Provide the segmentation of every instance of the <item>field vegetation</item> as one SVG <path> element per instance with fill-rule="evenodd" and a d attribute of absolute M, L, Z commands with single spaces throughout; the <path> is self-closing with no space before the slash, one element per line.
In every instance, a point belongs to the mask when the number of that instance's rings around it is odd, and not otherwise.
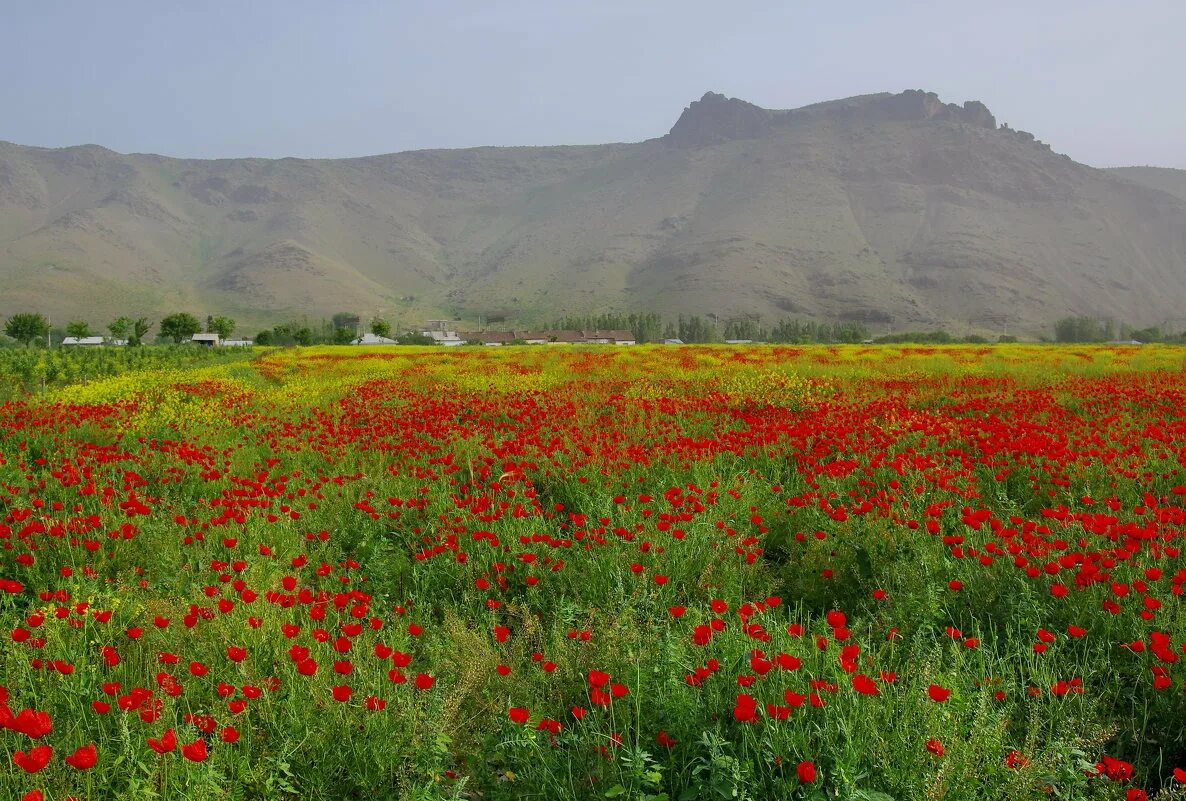
<path fill-rule="evenodd" d="M 0 406 L 0 789 L 0 797 L 35 799 L 783 799 L 1126 799 L 1186 797 L 1186 540 L 1186 350 L 1167 346 L 853 346 L 468 348 L 128 349 L 77 353 L 0 350 L 8 400 Z"/>

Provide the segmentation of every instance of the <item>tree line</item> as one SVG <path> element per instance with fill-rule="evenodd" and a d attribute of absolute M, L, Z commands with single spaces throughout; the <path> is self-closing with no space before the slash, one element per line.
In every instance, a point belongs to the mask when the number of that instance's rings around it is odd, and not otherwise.
<path fill-rule="evenodd" d="M 950 344 L 955 343 L 985 343 L 990 340 L 977 334 L 959 337 L 942 330 L 901 332 L 872 337 L 866 326 L 858 322 L 800 320 L 786 317 L 769 326 L 754 316 L 726 321 L 721 330 L 713 320 L 696 315 L 680 315 L 673 321 L 655 313 L 608 313 L 596 315 L 568 315 L 551 321 L 549 330 L 629 330 L 638 343 L 678 340 L 689 344 L 734 341 L 795 344 L 892 343 Z M 392 338 L 393 324 L 377 316 L 365 324 L 358 314 L 342 312 L 312 324 L 306 320 L 284 323 L 259 332 L 254 341 L 260 345 L 349 344 L 358 338 L 364 328 L 378 337 Z M 204 325 L 194 314 L 179 312 L 164 316 L 158 324 L 144 317 L 119 316 L 104 327 L 112 339 L 138 347 L 155 325 L 158 329 L 157 340 L 179 344 L 204 331 L 228 340 L 237 327 L 236 321 L 223 315 L 208 315 Z M 1117 340 L 1149 342 L 1186 343 L 1186 333 L 1169 333 L 1156 326 L 1138 328 L 1082 315 L 1063 318 L 1053 324 L 1054 341 L 1062 343 L 1101 343 Z M 27 346 L 47 341 L 52 326 L 41 313 L 23 312 L 10 315 L 3 328 L 5 335 Z M 96 335 L 96 330 L 86 320 L 71 320 L 64 328 L 65 336 L 83 339 Z M 432 344 L 432 338 L 411 329 L 393 336 L 399 344 Z M 998 342 L 1016 341 L 1016 337 L 1000 336 Z"/>
<path fill-rule="evenodd" d="M 1186 332 L 1172 333 L 1163 330 L 1158 326 L 1135 328 L 1124 323 L 1117 325 L 1110 319 L 1101 320 L 1088 316 L 1073 316 L 1059 319 L 1054 326 L 1055 341 L 1062 343 L 1100 343 L 1118 340 L 1123 341 L 1136 341 L 1144 343 L 1186 343 Z"/>
<path fill-rule="evenodd" d="M 680 315 L 674 320 L 667 320 L 657 313 L 635 314 L 611 314 L 596 315 L 571 315 L 552 321 L 551 328 L 577 330 L 630 330 L 639 343 L 678 339 L 686 343 L 707 343 L 742 340 L 772 343 L 855 343 L 867 340 L 871 334 L 864 325 L 854 322 L 822 322 L 785 318 L 768 327 L 758 318 L 748 317 L 729 320 L 720 329 L 713 320 L 694 315 Z"/>
<path fill-rule="evenodd" d="M 205 328 L 196 316 L 182 312 L 169 315 L 161 319 L 158 329 L 158 339 L 170 340 L 177 344 L 191 339 L 193 335 L 201 332 L 216 333 L 223 339 L 229 338 L 237 326 L 233 319 L 223 316 L 207 316 Z M 51 336 L 51 325 L 44 315 L 34 312 L 22 312 L 11 315 L 5 322 L 4 334 L 26 346 L 45 341 Z M 112 340 L 123 342 L 130 346 L 141 346 L 145 337 L 156 323 L 144 317 L 136 318 L 120 315 L 105 326 Z M 71 320 L 64 328 L 65 336 L 83 340 L 100 334 L 86 320 Z"/>

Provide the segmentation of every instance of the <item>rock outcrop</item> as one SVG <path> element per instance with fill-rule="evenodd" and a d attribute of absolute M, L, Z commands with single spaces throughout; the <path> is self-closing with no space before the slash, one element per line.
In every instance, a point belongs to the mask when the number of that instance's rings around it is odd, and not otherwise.
<path fill-rule="evenodd" d="M 947 121 L 993 130 L 997 128 L 996 118 L 981 101 L 970 100 L 961 105 L 943 102 L 935 93 L 918 90 L 908 90 L 897 94 L 883 93 L 818 104 L 792 110 L 772 110 L 710 91 L 686 108 L 663 141 L 677 147 L 693 147 L 711 145 L 738 139 L 756 139 L 775 129 L 822 120 L 845 124 L 875 124 L 897 121 Z"/>
<path fill-rule="evenodd" d="M 758 138 L 768 131 L 775 116 L 774 112 L 735 98 L 727 98 L 722 94 L 707 92 L 700 100 L 692 102 L 683 112 L 665 139 L 670 144 L 681 147 L 710 145 L 732 140 Z"/>

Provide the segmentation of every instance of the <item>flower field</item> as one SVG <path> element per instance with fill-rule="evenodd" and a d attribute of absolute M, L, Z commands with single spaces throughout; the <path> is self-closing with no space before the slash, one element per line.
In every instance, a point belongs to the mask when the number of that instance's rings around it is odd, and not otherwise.
<path fill-rule="evenodd" d="M 0 404 L 0 799 L 865 799 L 1186 799 L 1186 350 L 1167 347 L 534 347 L 506 348 L 310 348 L 111 370 Z"/>

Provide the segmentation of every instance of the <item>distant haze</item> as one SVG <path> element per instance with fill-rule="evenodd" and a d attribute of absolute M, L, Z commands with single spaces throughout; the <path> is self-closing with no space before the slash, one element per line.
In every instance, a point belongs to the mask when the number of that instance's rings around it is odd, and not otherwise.
<path fill-rule="evenodd" d="M 686 104 L 710 89 L 775 109 L 866 93 L 917 88 L 938 92 L 947 101 L 982 100 L 1001 121 L 1029 131 L 1079 161 L 1098 166 L 1146 164 L 1186 168 L 1185 3 L 1179 0 L 970 3 L 950 0 L 892 3 L 864 0 L 844 3 L 692 0 L 603 0 L 597 3 L 529 2 L 306 2 L 302 0 L 174 3 L 122 0 L 6 3 L 0 32 L 0 140 L 51 147 L 94 142 L 121 151 L 207 158 L 253 156 L 345 157 L 424 148 L 638 141 L 664 134 Z"/>

